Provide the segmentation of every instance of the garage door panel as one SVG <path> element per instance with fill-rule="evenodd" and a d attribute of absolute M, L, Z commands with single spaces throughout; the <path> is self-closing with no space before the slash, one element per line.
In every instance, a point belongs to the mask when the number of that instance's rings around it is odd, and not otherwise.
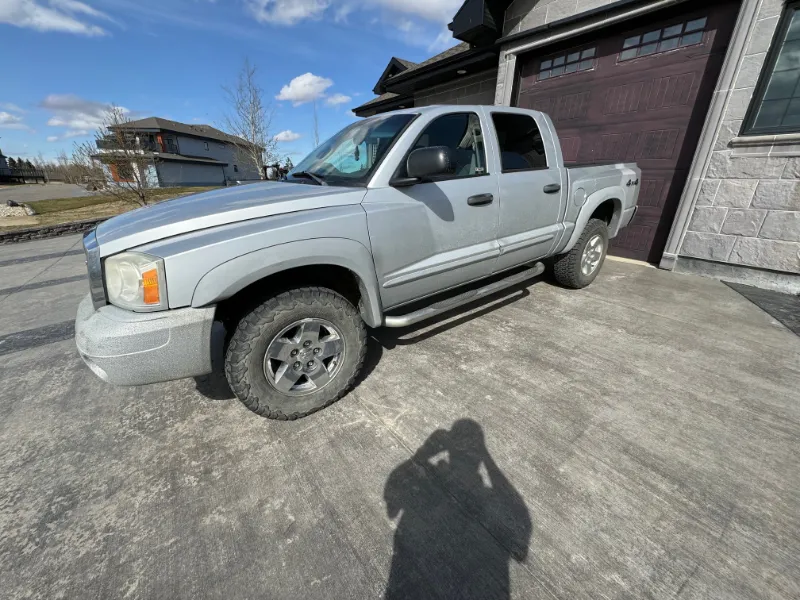
<path fill-rule="evenodd" d="M 562 144 L 565 163 L 594 164 L 620 162 L 636 162 L 642 170 L 639 209 L 633 223 L 614 241 L 612 252 L 650 261 L 659 260 L 681 194 L 734 23 L 738 5 L 730 2 L 709 4 L 690 12 L 681 5 L 608 30 L 605 34 L 575 40 L 572 44 L 520 60 L 517 105 L 543 111 L 551 116 Z M 583 61 L 584 52 L 588 52 L 594 62 Z"/>

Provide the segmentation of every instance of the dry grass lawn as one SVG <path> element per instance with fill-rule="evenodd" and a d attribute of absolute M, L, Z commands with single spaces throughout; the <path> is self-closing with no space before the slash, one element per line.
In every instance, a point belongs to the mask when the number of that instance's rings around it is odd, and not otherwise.
<path fill-rule="evenodd" d="M 126 201 L 100 194 L 85 197 L 54 199 L 31 202 L 30 204 L 38 214 L 30 217 L 22 217 L 0 218 L 0 231 L 11 231 L 17 229 L 66 223 L 104 217 L 111 217 L 138 208 L 138 204 L 133 201 Z M 158 202 L 216 189 L 216 187 L 180 187 L 155 190 L 153 194 L 153 201 Z"/>

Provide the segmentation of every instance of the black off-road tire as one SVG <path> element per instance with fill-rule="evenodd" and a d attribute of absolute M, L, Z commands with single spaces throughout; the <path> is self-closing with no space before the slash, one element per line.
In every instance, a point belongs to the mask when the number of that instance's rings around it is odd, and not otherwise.
<path fill-rule="evenodd" d="M 555 257 L 553 263 L 553 274 L 557 282 L 566 288 L 579 289 L 586 287 L 594 281 L 601 269 L 607 254 L 609 238 L 608 233 L 608 227 L 605 221 L 593 218 L 589 220 L 575 246 L 568 252 Z M 603 254 L 599 264 L 591 274 L 585 276 L 581 269 L 581 261 L 584 250 L 591 239 L 598 234 L 603 237 Z"/>
<path fill-rule="evenodd" d="M 366 329 L 357 309 L 341 295 L 327 288 L 307 287 L 284 292 L 268 299 L 242 318 L 230 340 L 225 359 L 225 374 L 231 389 L 245 406 L 263 417 L 280 420 L 295 420 L 309 415 L 331 405 L 343 397 L 351 388 L 363 365 L 366 352 Z M 269 383 L 264 372 L 263 361 L 268 345 L 282 331 L 294 322 L 311 318 L 323 319 L 338 327 L 344 339 L 345 350 L 341 365 L 331 381 L 320 390 L 304 396 L 291 396 L 282 393 Z"/>

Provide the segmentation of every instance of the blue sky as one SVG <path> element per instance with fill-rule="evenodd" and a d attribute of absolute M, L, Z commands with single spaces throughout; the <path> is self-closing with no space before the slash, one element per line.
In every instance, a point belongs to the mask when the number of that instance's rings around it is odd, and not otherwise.
<path fill-rule="evenodd" d="M 132 118 L 157 116 L 185 122 L 221 126 L 226 107 L 222 85 L 233 84 L 246 57 L 257 67 L 259 82 L 274 109 L 272 132 L 281 138 L 280 151 L 298 161 L 313 145 L 312 98 L 316 98 L 322 140 L 353 120 L 351 108 L 373 97 L 371 90 L 392 55 L 419 62 L 454 43 L 445 27 L 463 1 L 457 0 L 229 0 L 0 0 L 0 56 L 4 56 L 4 74 L 0 83 L 0 147 L 6 155 L 33 158 L 40 152 L 50 160 L 62 149 L 70 151 L 74 143 L 90 138 L 110 103 L 126 108 Z"/>

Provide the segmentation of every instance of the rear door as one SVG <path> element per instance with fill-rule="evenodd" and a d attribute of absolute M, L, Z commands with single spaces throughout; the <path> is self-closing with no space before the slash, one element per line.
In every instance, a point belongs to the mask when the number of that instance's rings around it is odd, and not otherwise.
<path fill-rule="evenodd" d="M 425 125 L 406 152 L 396 177 L 405 177 L 404 168 L 408 154 L 418 148 L 444 146 L 448 148 L 454 163 L 451 174 L 408 187 L 387 187 L 369 191 L 362 205 L 366 211 L 375 264 L 383 303 L 387 309 L 489 275 L 499 252 L 497 240 L 498 210 L 497 175 L 488 168 L 484 136 L 487 127 L 477 112 L 465 111 L 437 116 Z"/>
<path fill-rule="evenodd" d="M 561 217 L 567 182 L 562 180 L 563 172 L 546 121 L 539 116 L 518 112 L 488 109 L 498 151 L 495 158 L 495 169 L 499 174 L 499 192 L 500 198 L 498 243 L 500 248 L 500 254 L 494 270 L 499 271 L 545 256 L 551 251 L 562 228 Z"/>

